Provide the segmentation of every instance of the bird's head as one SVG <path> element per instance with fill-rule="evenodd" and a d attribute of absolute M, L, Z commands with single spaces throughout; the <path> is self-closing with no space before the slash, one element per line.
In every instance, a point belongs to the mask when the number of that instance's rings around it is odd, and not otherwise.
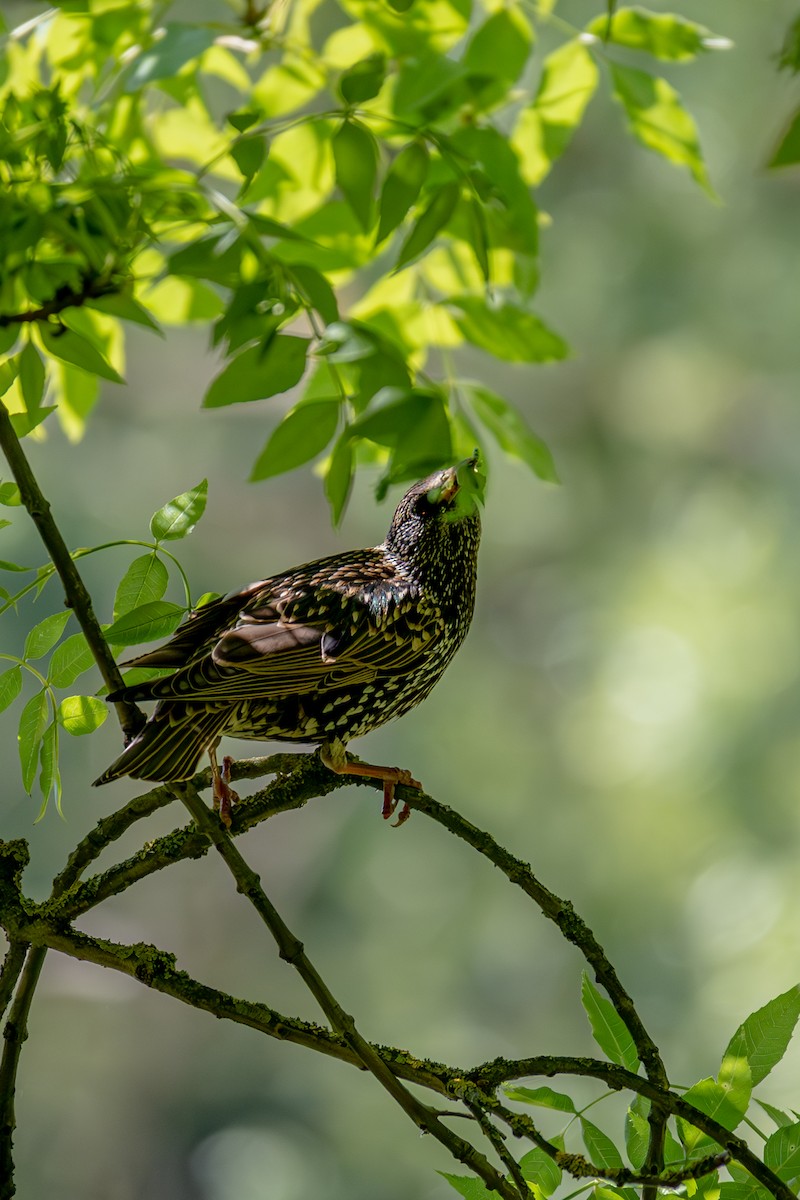
<path fill-rule="evenodd" d="M 456 560 L 475 559 L 480 535 L 478 504 L 483 502 L 485 479 L 477 451 L 472 458 L 434 473 L 411 487 L 400 502 L 394 514 L 385 545 L 387 549 L 423 571 L 446 569 L 449 563 L 457 571 Z"/>

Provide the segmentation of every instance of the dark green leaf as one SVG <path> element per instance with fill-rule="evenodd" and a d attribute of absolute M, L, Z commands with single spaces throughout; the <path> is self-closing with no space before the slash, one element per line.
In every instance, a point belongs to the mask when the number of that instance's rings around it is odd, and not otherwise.
<path fill-rule="evenodd" d="M 583 1140 L 590 1160 L 596 1165 L 607 1170 L 623 1168 L 622 1158 L 617 1148 L 609 1136 L 582 1115 L 580 1121 Z"/>
<path fill-rule="evenodd" d="M 176 22 L 168 25 L 162 36 L 136 57 L 130 65 L 125 78 L 124 87 L 125 92 L 133 92 L 148 84 L 161 79 L 170 79 L 188 62 L 198 57 L 214 43 L 215 35 L 214 30 Z"/>
<path fill-rule="evenodd" d="M 91 733 L 102 725 L 108 715 L 108 707 L 103 701 L 94 696 L 84 696 L 77 695 L 66 698 L 61 701 L 58 708 L 58 720 L 65 730 L 73 736 L 80 736 Z"/>
<path fill-rule="evenodd" d="M 581 999 L 589 1020 L 595 1040 L 611 1061 L 634 1072 L 638 1071 L 639 1063 L 632 1037 L 621 1018 L 609 1000 L 601 994 L 585 971 L 582 977 L 582 986 Z"/>
<path fill-rule="evenodd" d="M 110 626 L 103 631 L 108 643 L 115 646 L 130 646 L 164 637 L 172 633 L 185 615 L 185 610 L 180 606 L 164 601 L 154 601 L 145 604 L 121 617 Z"/>
<path fill-rule="evenodd" d="M 500 396 L 478 385 L 469 385 L 468 392 L 473 409 L 480 420 L 490 431 L 506 453 L 527 463 L 539 477 L 549 482 L 559 482 L 551 454 L 546 444 L 528 429 L 519 413 Z"/>
<path fill-rule="evenodd" d="M 791 118 L 785 131 L 782 135 L 768 163 L 770 169 L 797 164 L 800 160 L 800 108 L 798 108 Z"/>
<path fill-rule="evenodd" d="M 723 1068 L 729 1059 L 744 1058 L 749 1066 L 752 1085 L 756 1087 L 782 1058 L 785 1053 L 800 1014 L 800 986 L 796 985 L 750 1015 L 739 1028 L 727 1047 L 723 1060 Z"/>
<path fill-rule="evenodd" d="M 18 359 L 19 371 L 19 381 L 26 408 L 28 413 L 33 413 L 40 407 L 43 397 L 45 378 L 45 371 L 41 356 L 32 342 L 27 342 Z"/>
<path fill-rule="evenodd" d="M 362 437 L 392 449 L 391 482 L 414 476 L 431 464 L 431 469 L 452 457 L 452 448 L 450 428 L 442 394 L 434 389 L 386 387 L 379 392 L 365 413 L 356 419 L 350 426 L 351 436 Z"/>
<path fill-rule="evenodd" d="M 456 310 L 453 315 L 464 336 L 474 345 L 494 356 L 514 362 L 544 362 L 560 360 L 568 356 L 569 349 L 565 342 L 533 314 L 509 302 L 489 306 L 482 297 L 465 296 L 450 299 L 447 307 Z"/>
<path fill-rule="evenodd" d="M 123 379 L 90 341 L 86 338 L 62 325 L 53 325 L 47 322 L 39 322 L 38 329 L 48 353 L 83 370 L 116 383 L 124 383 Z"/>
<path fill-rule="evenodd" d="M 230 154 L 244 178 L 249 182 L 261 167 L 267 156 L 268 144 L 266 138 L 263 134 L 253 134 L 238 139 L 231 145 Z"/>
<path fill-rule="evenodd" d="M 12 350 L 20 335 L 20 330 L 18 325 L 10 325 L 6 327 L 0 327 L 0 355 L 6 355 Z"/>
<path fill-rule="evenodd" d="M 537 1185 L 544 1197 L 550 1196 L 558 1187 L 561 1181 L 561 1169 L 547 1153 L 537 1146 L 523 1156 L 519 1164 L 522 1175 L 529 1183 Z"/>
<path fill-rule="evenodd" d="M 313 267 L 302 263 L 296 263 L 291 268 L 291 276 L 301 292 L 303 301 L 310 303 L 323 319 L 327 325 L 339 320 L 339 312 L 336 297 L 334 292 L 325 276 Z"/>
<path fill-rule="evenodd" d="M 769 1138 L 764 1147 L 764 1160 L 767 1166 L 777 1174 L 783 1181 L 788 1182 L 800 1176 L 800 1122 L 777 1129 Z"/>
<path fill-rule="evenodd" d="M 66 610 L 47 617 L 29 631 L 25 643 L 23 655 L 24 659 L 34 659 L 44 656 L 58 642 L 71 615 L 70 610 Z"/>
<path fill-rule="evenodd" d="M 379 226 L 375 244 L 384 240 L 402 221 L 417 199 L 428 172 L 429 154 L 424 142 L 415 141 L 408 144 L 398 153 L 386 175 L 381 192 L 379 204 Z"/>
<path fill-rule="evenodd" d="M 22 685 L 22 674 L 20 665 L 15 665 L 3 671 L 0 675 L 0 712 L 9 707 L 20 693 Z"/>
<path fill-rule="evenodd" d="M 500 8 L 492 14 L 478 28 L 468 43 L 462 62 L 470 71 L 495 78 L 510 86 L 526 67 L 533 39 L 531 28 L 519 7 Z"/>
<path fill-rule="evenodd" d="M 529 1104 L 571 1113 L 576 1112 L 573 1100 L 566 1094 L 558 1093 L 546 1085 L 535 1089 L 515 1085 L 513 1086 L 505 1086 L 503 1090 L 509 1099 Z"/>
<path fill-rule="evenodd" d="M 466 209 L 469 234 L 469 243 L 474 253 L 479 267 L 486 281 L 490 281 L 490 267 L 488 253 L 488 231 L 485 212 L 481 201 L 476 196 L 472 195 L 468 198 Z"/>
<path fill-rule="evenodd" d="M 788 27 L 778 59 L 778 67 L 782 70 L 788 70 L 796 75 L 800 70 L 800 15 L 798 15 Z"/>
<path fill-rule="evenodd" d="M 251 347 L 234 358 L 212 382 L 203 401 L 203 407 L 211 408 L 263 399 L 287 390 L 299 383 L 305 369 L 309 339 L 290 335 L 275 335 L 264 348 L 260 346 Z"/>
<path fill-rule="evenodd" d="M 405 13 L 411 8 L 415 0 L 387 0 L 387 2 L 394 11 L 398 13 Z"/>
<path fill-rule="evenodd" d="M 360 122 L 345 120 L 333 136 L 332 145 L 337 183 L 364 231 L 368 230 L 372 222 L 373 200 L 378 160 L 378 145 L 372 133 Z"/>
<path fill-rule="evenodd" d="M 343 99 L 348 104 L 355 105 L 375 97 L 379 93 L 386 74 L 386 59 L 384 54 L 375 53 L 356 63 L 343 72 L 339 81 L 339 89 Z"/>
<path fill-rule="evenodd" d="M 138 324 L 151 329 L 163 336 L 161 328 L 144 306 L 129 295 L 121 293 L 113 293 L 88 301 L 86 307 Z"/>
<path fill-rule="evenodd" d="M 335 433 L 341 409 L 340 400 L 336 397 L 302 403 L 291 410 L 273 432 L 254 466 L 250 478 L 252 482 L 263 479 L 291 470 L 315 457 L 324 450 Z"/>
<path fill-rule="evenodd" d="M 460 195 L 460 184 L 452 180 L 438 188 L 430 202 L 415 223 L 402 245 L 395 269 L 398 270 L 418 257 L 431 243 L 453 214 Z"/>
<path fill-rule="evenodd" d="M 58 761 L 58 730 L 56 722 L 52 721 L 47 727 L 42 738 L 40 756 L 40 773 L 39 782 L 43 800 L 42 808 L 37 819 L 41 819 L 46 809 L 51 792 L 55 789 L 56 804 L 60 812 L 61 798 L 61 780 Z"/>
<path fill-rule="evenodd" d="M 724 44 L 725 39 L 716 39 L 710 30 L 679 15 L 654 13 L 642 8 L 632 6 L 619 9 L 610 19 L 605 15 L 597 17 L 588 24 L 587 31 L 597 37 L 636 50 L 643 51 L 663 60 L 672 61 L 688 61 L 705 51 Z"/>
<path fill-rule="evenodd" d="M 21 765 L 23 786 L 26 792 L 30 794 L 36 775 L 39 758 L 39 751 L 43 735 L 47 724 L 48 710 L 47 692 L 43 689 L 29 699 L 21 713 L 18 731 L 18 746 Z"/>
<path fill-rule="evenodd" d="M 783 1127 L 791 1125 L 794 1123 L 792 1116 L 761 1099 L 754 1098 L 759 1105 L 778 1127 Z"/>
<path fill-rule="evenodd" d="M 68 687 L 83 673 L 93 666 L 94 658 L 83 633 L 76 633 L 67 638 L 55 649 L 49 663 L 48 680 L 54 687 Z"/>
<path fill-rule="evenodd" d="M 154 513 L 150 523 L 150 530 L 154 538 L 158 541 L 181 539 L 191 533 L 204 512 L 207 502 L 208 482 L 204 479 L 195 487 L 177 496 Z"/>
<path fill-rule="evenodd" d="M 637 69 L 610 62 L 610 66 L 614 87 L 614 96 L 625 108 L 631 133 L 645 146 L 678 165 L 687 166 L 694 178 L 709 194 L 714 195 L 702 156 L 694 120 L 682 106 L 679 95 L 667 81 Z"/>
<path fill-rule="evenodd" d="M 249 110 L 240 110 L 228 114 L 226 120 L 240 133 L 244 132 L 255 124 L 262 118 L 260 112 Z"/>
<path fill-rule="evenodd" d="M 114 620 L 144 603 L 161 599 L 168 586 L 168 570 L 156 553 L 152 552 L 137 558 L 133 561 L 123 577 L 116 591 L 113 614 Z"/>
<path fill-rule="evenodd" d="M 325 493 L 331 508 L 333 524 L 338 524 L 343 514 L 351 490 L 354 464 L 352 451 L 348 437 L 349 430 L 344 432 L 340 437 L 335 446 L 328 464 L 324 482 Z"/>

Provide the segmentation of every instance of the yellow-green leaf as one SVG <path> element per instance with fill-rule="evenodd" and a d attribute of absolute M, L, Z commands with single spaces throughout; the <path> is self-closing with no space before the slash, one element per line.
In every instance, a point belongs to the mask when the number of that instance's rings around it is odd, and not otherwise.
<path fill-rule="evenodd" d="M 520 160 L 522 176 L 529 185 L 537 186 L 548 173 L 553 163 L 565 150 L 582 120 L 587 106 L 596 90 L 599 74 L 591 53 L 580 40 L 574 38 L 544 58 L 540 83 L 533 103 L 521 112 L 511 137 L 511 143 Z"/>

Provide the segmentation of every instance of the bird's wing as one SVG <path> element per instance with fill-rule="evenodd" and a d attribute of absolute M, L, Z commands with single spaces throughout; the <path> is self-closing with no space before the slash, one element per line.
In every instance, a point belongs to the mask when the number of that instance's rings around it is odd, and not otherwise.
<path fill-rule="evenodd" d="M 252 593 L 232 624 L 207 648 L 170 676 L 132 688 L 130 696 L 191 699 L 266 699 L 291 693 L 318 692 L 373 680 L 377 674 L 405 674 L 423 665 L 432 643 L 441 632 L 441 618 L 437 608 L 424 613 L 418 604 L 403 604 L 409 588 L 379 581 L 360 591 L 315 587 L 313 594 L 297 593 L 277 599 L 264 591 Z"/>

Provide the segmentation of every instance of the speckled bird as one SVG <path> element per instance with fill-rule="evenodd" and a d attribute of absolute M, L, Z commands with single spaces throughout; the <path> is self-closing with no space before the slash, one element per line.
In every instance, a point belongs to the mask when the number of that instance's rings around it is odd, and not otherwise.
<path fill-rule="evenodd" d="M 126 775 L 150 781 L 178 781 L 192 777 L 204 752 L 210 753 L 215 802 L 227 824 L 234 794 L 228 786 L 230 759 L 220 773 L 214 752 L 221 737 L 320 743 L 322 761 L 333 771 L 383 780 L 385 817 L 395 812 L 394 785 L 421 786 L 407 770 L 361 762 L 346 752 L 346 743 L 410 711 L 430 693 L 465 638 L 473 615 L 480 527 L 477 505 L 484 484 L 476 458 L 437 472 L 411 487 L 396 509 L 385 541 L 380 546 L 329 556 L 254 583 L 195 610 L 165 645 L 123 665 L 174 669 L 172 674 L 119 689 L 108 700 L 158 701 L 141 732 L 95 783 L 101 785 Z"/>

